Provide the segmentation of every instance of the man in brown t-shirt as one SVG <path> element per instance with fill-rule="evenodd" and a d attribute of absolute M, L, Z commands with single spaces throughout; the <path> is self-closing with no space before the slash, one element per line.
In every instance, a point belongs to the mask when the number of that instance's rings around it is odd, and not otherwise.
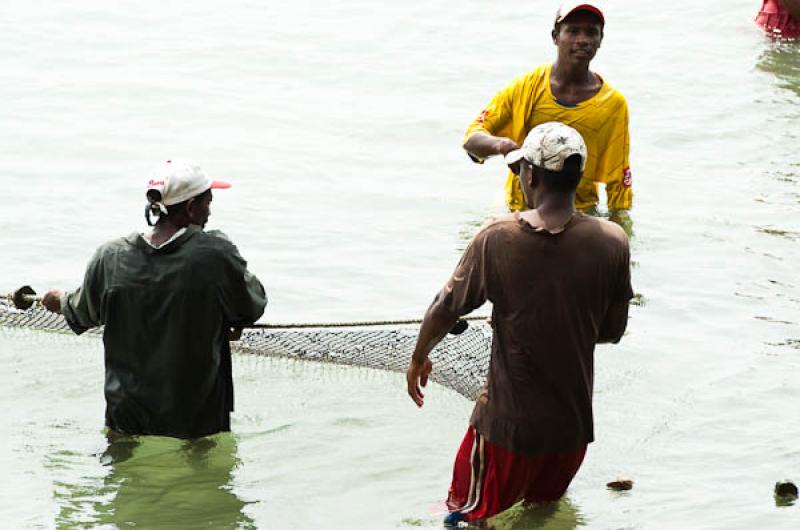
<path fill-rule="evenodd" d="M 448 503 L 451 513 L 445 522 L 485 520 L 523 499 L 533 502 L 558 500 L 563 494 L 583 461 L 587 444 L 594 440 L 592 415 L 593 357 L 595 343 L 619 341 L 625 331 L 631 295 L 628 239 L 617 224 L 577 212 L 574 207 L 574 194 L 587 158 L 585 142 L 577 131 L 559 122 L 540 124 L 529 133 L 521 150 L 508 154 L 509 163 L 520 162 L 520 179 L 529 211 L 511 213 L 489 223 L 474 237 L 449 281 L 426 312 L 407 375 L 409 394 L 418 406 L 423 406 L 423 390 L 432 366 L 428 355 L 461 315 L 469 313 L 488 300 L 493 303 L 492 323 L 494 334 L 488 379 L 475 404 L 469 427 L 456 459 Z"/>

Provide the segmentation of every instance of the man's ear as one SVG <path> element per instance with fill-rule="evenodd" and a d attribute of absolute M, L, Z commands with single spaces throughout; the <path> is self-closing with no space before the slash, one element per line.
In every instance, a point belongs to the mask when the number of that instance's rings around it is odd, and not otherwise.
<path fill-rule="evenodd" d="M 534 189 L 539 183 L 539 178 L 537 175 L 537 169 L 531 165 L 528 177 L 528 184 L 531 189 Z"/>
<path fill-rule="evenodd" d="M 551 32 L 551 36 L 552 38 L 553 44 L 557 45 L 558 44 L 557 39 L 559 30 L 559 26 L 555 26 Z"/>
<path fill-rule="evenodd" d="M 192 215 L 194 210 L 194 207 L 196 203 L 195 198 L 192 198 L 187 201 L 184 208 L 184 212 L 187 217 L 187 218 L 192 219 Z"/>

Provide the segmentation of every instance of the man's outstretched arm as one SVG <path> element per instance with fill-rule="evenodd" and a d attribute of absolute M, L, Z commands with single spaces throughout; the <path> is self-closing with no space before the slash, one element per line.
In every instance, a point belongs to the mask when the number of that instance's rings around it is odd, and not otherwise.
<path fill-rule="evenodd" d="M 421 407 L 424 399 L 422 389 L 426 384 L 433 365 L 427 356 L 454 326 L 460 317 L 481 306 L 488 299 L 484 269 L 484 256 L 486 252 L 486 229 L 484 228 L 470 242 L 454 272 L 445 286 L 438 294 L 427 310 L 421 326 L 414 352 L 407 373 L 408 394 L 415 403 Z"/>
<path fill-rule="evenodd" d="M 517 143 L 508 138 L 492 135 L 486 132 L 474 132 L 466 141 L 463 146 L 465 150 L 476 158 L 482 160 L 495 155 L 505 155 L 514 150 L 520 147 Z"/>
<path fill-rule="evenodd" d="M 509 138 L 498 136 L 494 136 L 485 132 L 475 132 L 468 138 L 463 147 L 474 161 L 481 161 L 495 155 L 500 155 L 504 156 L 510 152 L 520 148 L 518 144 Z M 519 163 L 516 162 L 508 166 L 515 174 L 519 174 Z"/>

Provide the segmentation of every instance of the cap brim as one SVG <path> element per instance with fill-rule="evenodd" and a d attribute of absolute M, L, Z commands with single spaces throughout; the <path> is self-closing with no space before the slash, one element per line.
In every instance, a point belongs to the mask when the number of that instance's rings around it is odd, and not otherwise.
<path fill-rule="evenodd" d="M 211 184 L 210 189 L 226 189 L 231 187 L 231 184 L 227 182 L 218 180 L 212 180 Z"/>
<path fill-rule="evenodd" d="M 561 22 L 570 15 L 578 11 L 587 11 L 594 14 L 600 18 L 602 25 L 605 22 L 603 13 L 600 9 L 593 5 L 589 4 L 579 4 L 557 18 L 556 23 L 560 23 Z"/>
<path fill-rule="evenodd" d="M 506 164 L 510 166 L 520 161 L 524 157 L 522 149 L 517 149 L 512 151 L 511 151 L 505 155 L 504 159 Z"/>

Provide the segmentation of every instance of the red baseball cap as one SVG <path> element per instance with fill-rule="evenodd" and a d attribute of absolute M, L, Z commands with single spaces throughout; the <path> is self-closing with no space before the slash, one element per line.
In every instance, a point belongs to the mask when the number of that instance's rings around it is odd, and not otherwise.
<path fill-rule="evenodd" d="M 602 25 L 605 22 L 603 13 L 599 7 L 595 4 L 576 1 L 566 1 L 561 4 L 556 14 L 555 24 L 559 24 L 567 17 L 571 14 L 577 11 L 587 11 L 596 15 L 600 18 Z"/>

